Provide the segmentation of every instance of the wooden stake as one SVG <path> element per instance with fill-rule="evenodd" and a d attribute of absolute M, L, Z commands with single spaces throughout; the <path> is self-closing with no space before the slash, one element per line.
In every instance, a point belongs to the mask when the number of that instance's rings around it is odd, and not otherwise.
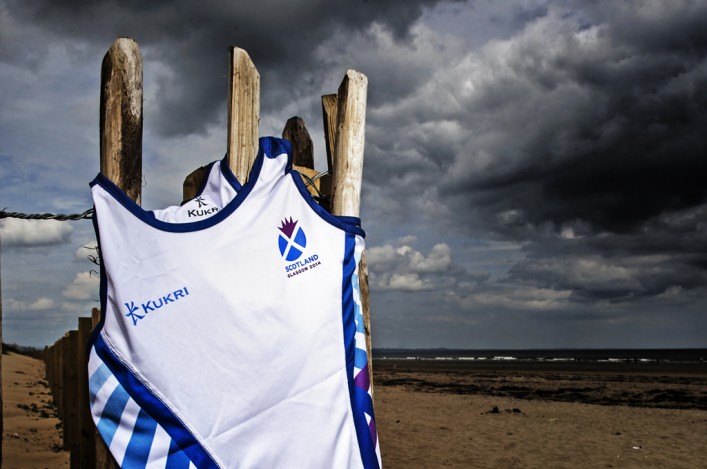
<path fill-rule="evenodd" d="M 93 329 L 97 326 L 100 321 L 100 309 L 96 308 L 92 308 L 91 315 L 91 319 L 92 329 Z"/>
<path fill-rule="evenodd" d="M 239 182 L 245 184 L 258 150 L 258 138 L 260 103 L 260 76 L 250 57 L 245 50 L 235 47 L 229 48 L 230 56 L 228 106 L 228 148 L 229 165 Z"/>
<path fill-rule="evenodd" d="M 57 410 L 61 411 L 60 416 L 62 423 L 62 443 L 64 451 L 70 451 L 69 439 L 71 432 L 72 421 L 70 421 L 68 400 L 71 395 L 69 387 L 69 369 L 71 365 L 69 335 L 68 330 L 60 340 L 58 345 L 59 357 L 58 377 L 59 383 L 59 402 Z"/>
<path fill-rule="evenodd" d="M 138 45 L 134 40 L 127 38 L 118 38 L 114 42 L 103 59 L 101 75 L 100 126 L 100 171 L 125 192 L 131 199 L 140 204 L 141 200 L 142 172 L 143 89 L 142 84 L 142 59 Z"/>
<path fill-rule="evenodd" d="M 366 349 L 368 357 L 368 369 L 371 382 L 373 384 L 373 373 L 372 364 L 373 360 L 372 351 L 371 326 L 370 319 L 370 300 L 368 274 L 366 254 L 364 250 L 359 261 L 359 288 L 364 326 L 366 345 Z M 371 383 L 371 394 L 373 397 L 373 388 Z"/>
<path fill-rule="evenodd" d="M 293 160 L 293 169 L 298 171 L 307 185 L 307 188 L 314 197 L 323 197 L 317 200 L 325 210 L 329 210 L 329 202 L 327 198 L 330 194 L 331 190 L 331 176 L 327 174 L 320 176 L 319 171 L 314 169 L 314 153 L 312 140 L 304 122 L 299 116 L 289 118 L 282 132 L 282 137 L 288 140 L 292 143 Z M 313 185 L 309 181 L 314 181 Z"/>
<path fill-rule="evenodd" d="M 327 149 L 333 164 L 333 182 L 331 206 L 331 214 L 359 217 L 365 137 L 365 122 L 367 91 L 367 76 L 354 70 L 348 70 L 336 95 L 327 95 L 322 97 L 322 102 Z M 359 285 L 364 323 L 369 376 L 373 384 L 371 335 L 370 328 L 370 306 L 368 282 L 367 262 L 364 252 L 359 263 Z M 335 129 L 331 124 L 335 119 L 336 123 Z M 336 114 L 332 111 L 336 103 Z M 332 152 L 331 141 L 335 142 Z M 373 386 L 370 391 L 373 395 Z"/>
<path fill-rule="evenodd" d="M 338 99 L 336 94 L 321 96 L 322 104 L 322 110 L 326 152 L 327 160 L 327 169 L 328 175 L 326 179 L 322 181 L 322 192 L 329 196 L 328 204 L 326 208 L 331 214 L 331 195 L 333 191 L 333 173 L 336 165 L 334 160 L 335 156 Z"/>
<path fill-rule="evenodd" d="M 100 127 L 101 155 L 101 172 L 113 182 L 138 204 L 141 204 L 142 172 L 142 131 L 143 127 L 142 108 L 142 59 L 138 45 L 134 40 L 127 38 L 117 38 L 103 59 L 101 78 Z M 96 436 L 96 468 L 111 469 L 118 467 L 101 437 Z"/>
<path fill-rule="evenodd" d="M 360 198 L 364 152 L 367 87 L 367 76 L 355 70 L 348 70 L 338 90 L 337 109 L 337 125 L 334 158 L 333 189 L 331 205 L 333 214 L 358 217 L 360 209 Z"/>
<path fill-rule="evenodd" d="M 183 197 L 182 201 L 185 202 L 195 197 L 200 187 L 205 176 L 205 173 L 207 166 L 201 166 L 188 175 L 185 179 L 183 183 Z"/>
<path fill-rule="evenodd" d="M 242 185 L 246 183 L 253 162 L 257 154 L 260 104 L 260 77 L 256 67 L 245 50 L 232 46 L 229 50 L 230 55 L 229 72 L 227 148 L 229 167 Z M 194 197 L 205 176 L 205 165 L 195 170 L 186 177 L 183 183 L 183 201 L 189 200 Z"/>
<path fill-rule="evenodd" d="M 78 377 L 79 387 L 78 391 L 79 433 L 79 458 L 80 462 L 79 467 L 86 468 L 91 468 L 95 467 L 95 426 L 91 414 L 88 384 L 88 354 L 87 345 L 92 329 L 92 319 L 89 317 L 79 317 L 78 320 Z"/>
<path fill-rule="evenodd" d="M 293 150 L 293 165 L 307 168 L 314 169 L 314 153 L 312 140 L 302 118 L 294 116 L 287 121 L 282 133 L 282 138 L 289 140 L 292 144 Z"/>
<path fill-rule="evenodd" d="M 333 174 L 335 149 L 336 141 L 337 115 L 337 109 L 338 107 L 336 94 L 331 94 L 321 96 L 322 104 L 322 110 L 324 131 L 327 160 L 327 171 L 331 174 Z"/>
<path fill-rule="evenodd" d="M 79 447 L 80 441 L 80 427 L 78 398 L 79 386 L 78 377 L 79 339 L 77 330 L 70 330 L 66 339 L 65 350 L 66 356 L 64 372 L 65 387 L 64 402 L 65 413 L 64 424 L 64 447 L 71 452 L 70 459 L 70 463 L 71 467 L 79 467 L 80 453 Z"/>

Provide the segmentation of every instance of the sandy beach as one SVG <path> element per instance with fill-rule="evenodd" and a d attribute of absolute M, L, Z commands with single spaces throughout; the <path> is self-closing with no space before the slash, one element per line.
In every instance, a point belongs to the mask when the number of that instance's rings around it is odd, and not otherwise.
<path fill-rule="evenodd" d="M 395 361 L 375 363 L 376 409 L 384 466 L 388 468 L 686 468 L 694 469 L 707 466 L 707 372 L 692 368 L 671 372 L 669 367 L 657 368 L 597 365 L 581 368 L 571 365 L 550 367 L 541 365 L 488 363 L 481 366 Z"/>
<path fill-rule="evenodd" d="M 374 362 L 375 402 L 384 466 L 391 469 L 410 468 L 702 468 L 707 466 L 707 371 L 701 364 L 690 366 L 605 364 L 441 363 L 422 361 L 387 360 Z M 52 407 L 41 360 L 11 353 L 3 356 L 4 435 L 3 444 L 3 468 L 45 468 L 68 467 L 70 455 L 61 449 L 61 430 Z"/>
<path fill-rule="evenodd" d="M 61 422 L 56 418 L 44 372 L 44 362 L 33 358 L 11 352 L 3 355 L 2 370 L 3 412 L 4 421 L 2 449 L 3 456 L 2 467 L 6 469 L 58 468 L 69 467 L 69 453 L 62 450 Z"/>

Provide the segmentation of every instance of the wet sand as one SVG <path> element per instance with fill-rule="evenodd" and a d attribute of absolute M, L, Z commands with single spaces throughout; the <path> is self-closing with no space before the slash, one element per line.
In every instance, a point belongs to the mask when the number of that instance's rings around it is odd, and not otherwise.
<path fill-rule="evenodd" d="M 380 433 L 384 468 L 698 468 L 707 467 L 707 371 L 703 364 L 685 366 L 617 363 L 555 363 L 441 362 L 389 360 L 374 362 L 376 413 Z"/>

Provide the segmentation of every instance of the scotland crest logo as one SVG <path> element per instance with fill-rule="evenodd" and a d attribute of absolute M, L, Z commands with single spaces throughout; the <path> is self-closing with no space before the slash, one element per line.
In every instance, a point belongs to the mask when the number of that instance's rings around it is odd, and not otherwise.
<path fill-rule="evenodd" d="M 282 256 L 288 261 L 294 261 L 300 258 L 307 243 L 306 236 L 303 229 L 297 226 L 298 220 L 293 221 L 292 217 L 289 217 L 289 221 L 286 217 L 282 222 L 282 226 L 278 228 L 281 232 L 278 239 L 279 249 Z"/>

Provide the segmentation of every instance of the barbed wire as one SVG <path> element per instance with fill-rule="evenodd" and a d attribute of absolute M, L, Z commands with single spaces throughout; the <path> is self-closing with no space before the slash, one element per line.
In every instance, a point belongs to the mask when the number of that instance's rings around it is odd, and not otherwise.
<path fill-rule="evenodd" d="M 30 214 L 15 212 L 8 212 L 4 209 L 0 211 L 0 219 L 9 218 L 36 220 L 47 220 L 72 221 L 86 219 L 91 219 L 95 210 L 91 208 L 79 214 L 54 214 L 50 213 L 34 214 Z"/>
<path fill-rule="evenodd" d="M 316 201 L 326 200 L 330 199 L 330 196 L 325 195 L 324 196 L 316 186 L 315 181 L 324 176 L 330 174 L 326 172 L 321 172 L 311 178 L 304 173 L 300 173 L 300 175 L 305 181 L 305 188 L 311 185 L 315 192 L 316 191 L 317 195 L 313 195 Z"/>

